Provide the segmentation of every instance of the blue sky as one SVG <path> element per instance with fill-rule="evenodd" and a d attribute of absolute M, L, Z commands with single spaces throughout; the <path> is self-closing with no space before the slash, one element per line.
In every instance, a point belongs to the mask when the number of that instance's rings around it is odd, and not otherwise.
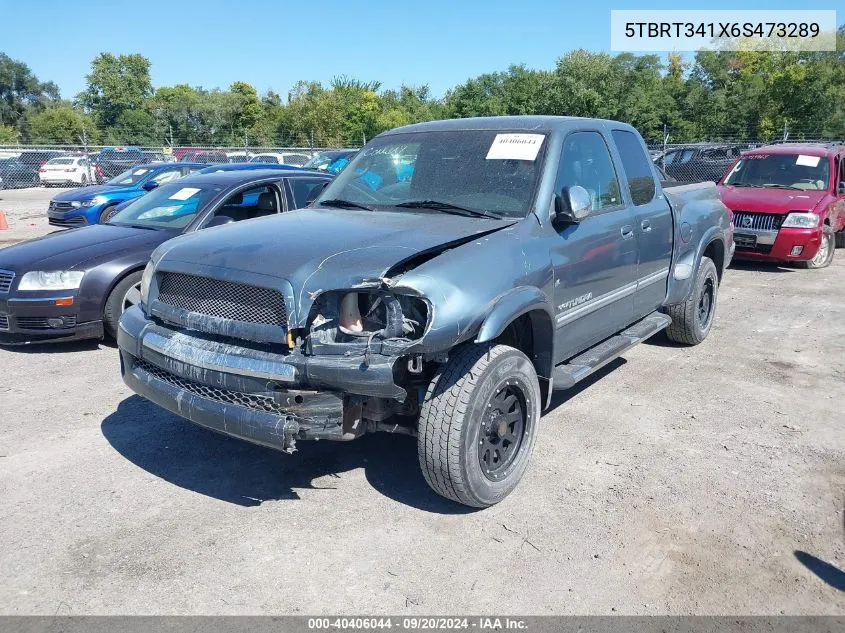
<path fill-rule="evenodd" d="M 1 1 L 0 7 L 3 23 L 0 51 L 27 63 L 41 80 L 54 80 L 68 99 L 83 89 L 90 62 L 99 52 L 141 53 L 151 60 L 154 86 L 184 84 L 226 88 L 234 80 L 248 81 L 261 92 L 271 88 L 284 95 L 299 78 L 327 82 L 334 76 L 343 74 L 364 80 L 380 80 L 385 88 L 428 83 L 436 97 L 470 77 L 507 68 L 510 64 L 522 63 L 534 68 L 553 68 L 556 59 L 571 49 L 609 50 L 610 9 L 677 9 L 685 5 L 677 2 L 636 2 L 600 0 L 567 3 L 560 0 L 448 0 L 324 2 L 280 0 L 139 0 L 107 3 L 90 0 Z M 742 9 L 796 9 L 799 5 L 785 0 L 744 0 Z M 711 1 L 688 5 L 683 8 L 738 9 L 736 2 Z M 828 0 L 813 4 L 812 9 L 838 9 L 838 22 L 845 18 L 845 6 Z M 51 4 L 63 7 L 61 11 L 48 9 Z"/>

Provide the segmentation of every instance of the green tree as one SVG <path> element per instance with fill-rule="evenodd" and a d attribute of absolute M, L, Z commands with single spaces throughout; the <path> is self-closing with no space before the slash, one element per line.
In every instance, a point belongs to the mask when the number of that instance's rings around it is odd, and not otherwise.
<path fill-rule="evenodd" d="M 80 143 L 84 133 L 90 144 L 96 144 L 99 140 L 98 132 L 91 118 L 67 102 L 62 102 L 30 115 L 28 123 L 29 141 L 33 143 L 75 145 Z"/>
<path fill-rule="evenodd" d="M 132 54 L 116 56 L 110 53 L 101 53 L 92 61 L 90 73 L 86 77 L 87 89 L 79 95 L 78 99 L 88 112 L 92 113 L 101 126 L 108 127 L 115 125 L 121 115 L 126 112 L 143 108 L 147 99 L 154 94 L 150 74 L 150 61 L 141 54 Z"/>
<path fill-rule="evenodd" d="M 8 125 L 0 125 L 0 144 L 8 145 L 11 144 L 16 144 L 18 141 L 18 132 L 16 128 L 12 126 Z"/>
<path fill-rule="evenodd" d="M 59 89 L 53 82 L 40 82 L 27 65 L 20 61 L 14 60 L 4 53 L 0 53 L 0 125 L 18 127 L 23 121 L 27 112 L 32 111 L 38 111 L 50 103 L 59 100 Z"/>

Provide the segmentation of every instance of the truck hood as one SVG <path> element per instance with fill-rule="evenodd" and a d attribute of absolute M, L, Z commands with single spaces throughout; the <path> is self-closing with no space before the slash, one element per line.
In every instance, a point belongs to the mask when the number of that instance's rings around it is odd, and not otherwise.
<path fill-rule="evenodd" d="M 423 253 L 434 256 L 444 249 L 458 246 L 486 234 L 506 228 L 517 221 L 454 216 L 430 211 L 402 212 L 327 209 L 323 208 L 294 211 L 271 217 L 250 220 L 189 234 L 167 243 L 157 266 L 166 268 L 169 261 L 180 262 L 191 267 L 219 268 L 287 279 L 291 284 L 299 307 L 307 294 L 322 290 L 348 288 L 389 275 L 391 270 Z"/>
<path fill-rule="evenodd" d="M 54 201 L 61 202 L 82 201 L 91 199 L 99 194 L 111 194 L 120 193 L 128 190 L 133 192 L 135 188 L 130 188 L 102 185 L 94 185 L 73 189 L 57 194 L 53 199 Z"/>
<path fill-rule="evenodd" d="M 719 185 L 719 194 L 724 204 L 733 211 L 751 211 L 778 214 L 785 214 L 791 211 L 812 211 L 826 195 L 826 191 L 801 191 L 786 189 L 766 188 L 738 187 Z"/>
<path fill-rule="evenodd" d="M 59 270 L 84 269 L 86 263 L 95 260 L 99 262 L 108 258 L 126 254 L 132 250 L 150 251 L 168 238 L 173 236 L 172 232 L 156 231 L 111 225 L 96 225 L 70 230 L 61 231 L 25 242 L 0 249 L 0 269 L 12 270 L 20 274 L 33 270 Z"/>

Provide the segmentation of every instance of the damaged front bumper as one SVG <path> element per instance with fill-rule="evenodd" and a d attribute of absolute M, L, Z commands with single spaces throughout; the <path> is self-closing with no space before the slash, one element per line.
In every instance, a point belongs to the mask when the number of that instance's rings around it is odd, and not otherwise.
<path fill-rule="evenodd" d="M 297 353 L 278 353 L 221 342 L 214 337 L 165 328 L 146 318 L 140 307 L 133 307 L 122 316 L 118 333 L 122 374 L 125 382 L 134 391 L 164 408 L 201 426 L 251 442 L 290 451 L 298 439 L 348 440 L 360 436 L 373 422 L 388 417 L 383 402 L 403 403 L 409 394 L 394 379 L 395 357 L 376 356 L 365 361 L 361 356 L 307 356 Z"/>

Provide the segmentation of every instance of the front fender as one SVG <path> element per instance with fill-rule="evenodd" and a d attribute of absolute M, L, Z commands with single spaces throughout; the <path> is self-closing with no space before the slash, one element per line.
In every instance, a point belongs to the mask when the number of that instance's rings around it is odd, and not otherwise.
<path fill-rule="evenodd" d="M 497 297 L 487 306 L 487 314 L 482 323 L 475 340 L 476 343 L 488 342 L 499 337 L 513 320 L 533 310 L 543 310 L 553 321 L 553 312 L 552 307 L 547 297 L 540 289 L 533 287 L 519 287 L 508 291 Z"/>

